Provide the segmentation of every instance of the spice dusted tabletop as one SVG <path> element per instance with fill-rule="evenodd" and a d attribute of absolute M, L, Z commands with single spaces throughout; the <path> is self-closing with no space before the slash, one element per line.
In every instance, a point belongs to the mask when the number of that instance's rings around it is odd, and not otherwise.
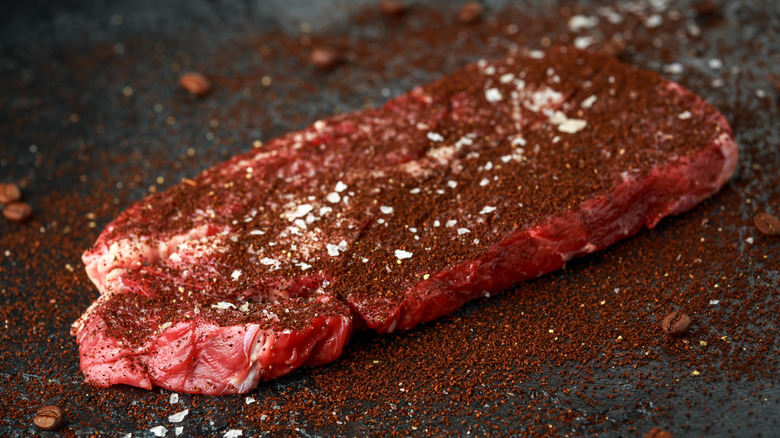
<path fill-rule="evenodd" d="M 777 78 L 766 60 L 777 59 L 777 38 L 769 33 L 773 5 L 734 1 L 699 11 L 692 3 L 612 5 L 529 2 L 508 7 L 487 1 L 477 22 L 461 23 L 459 5 L 406 3 L 402 13 L 384 14 L 375 3 L 348 9 L 283 2 L 253 13 L 225 1 L 217 7 L 194 2 L 184 11 L 168 6 L 117 2 L 102 9 L 58 10 L 32 24 L 20 8 L 3 25 L 2 124 L 0 183 L 17 183 L 35 214 L 21 225 L 0 217 L 0 284 L 3 328 L 2 374 L 9 380 L 2 398 L 2 434 L 21 437 L 33 431 L 36 412 L 45 405 L 58 405 L 64 414 L 63 433 L 156 435 L 161 433 L 232 434 L 284 433 L 296 428 L 309 435 L 510 434 L 640 435 L 656 427 L 677 435 L 729 435 L 771 433 L 778 397 L 776 390 L 778 341 L 772 316 L 777 314 L 777 238 L 759 231 L 752 219 L 761 211 L 778 218 Z M 79 264 L 79 255 L 113 217 L 146 194 L 167 188 L 247 149 L 331 115 L 371 107 L 473 61 L 562 44 L 598 50 L 610 40 L 626 43 L 616 54 L 627 63 L 658 72 L 705 98 L 727 116 L 741 149 L 736 176 L 719 195 L 688 214 L 661 222 L 653 233 L 643 233 L 605 252 L 567 263 L 565 269 L 488 300 L 474 302 L 453 315 L 400 335 L 357 334 L 338 363 L 293 373 L 241 397 L 213 398 L 125 388 L 99 390 L 83 384 L 68 326 L 96 295 Z M 211 81 L 211 91 L 201 99 L 180 88 L 179 79 L 185 71 L 198 71 Z M 677 308 L 692 317 L 688 331 L 678 338 L 665 335 L 660 321 Z M 324 71 L 310 60 L 315 47 L 332 47 L 342 60 Z"/>

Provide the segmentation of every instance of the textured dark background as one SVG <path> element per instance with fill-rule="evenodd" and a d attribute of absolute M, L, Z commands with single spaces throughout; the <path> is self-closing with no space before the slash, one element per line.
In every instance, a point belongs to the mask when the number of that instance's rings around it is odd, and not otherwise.
<path fill-rule="evenodd" d="M 328 115 L 374 105 L 482 56 L 500 56 L 502 33 L 492 40 L 471 35 L 437 46 L 436 26 L 452 26 L 458 5 L 445 1 L 418 3 L 400 22 L 375 14 L 372 1 L 259 0 L 255 1 L 118 1 L 112 2 L 28 0 L 0 4 L 0 182 L 19 182 L 37 214 L 31 223 L 19 226 L 0 219 L 0 351 L 0 436 L 28 436 L 38 432 L 29 424 L 37 406 L 56 402 L 67 410 L 66 430 L 79 436 L 106 435 L 152 436 L 150 428 L 163 424 L 174 435 L 166 416 L 189 407 L 184 434 L 213 435 L 240 428 L 246 437 L 270 429 L 284 436 L 286 425 L 258 419 L 263 412 L 290 411 L 296 392 L 326 393 L 325 385 L 341 384 L 366 404 L 320 398 L 316 410 L 334 412 L 332 424 L 302 409 L 286 431 L 303 436 L 386 434 L 417 435 L 429 428 L 437 433 L 487 435 L 514 433 L 637 436 L 655 425 L 674 432 L 676 436 L 776 436 L 780 413 L 777 360 L 778 240 L 759 237 L 749 222 L 757 208 L 780 215 L 780 123 L 776 85 L 780 77 L 780 3 L 769 1 L 723 2 L 715 16 L 697 17 L 689 2 L 630 2 L 622 6 L 651 16 L 656 6 L 665 18 L 672 7 L 683 18 L 654 31 L 636 27 L 626 60 L 676 79 L 720 108 L 732 123 L 742 151 L 736 177 L 724 191 L 700 208 L 601 254 L 572 263 L 568 269 L 529 284 L 529 291 L 575 290 L 580 280 L 613 274 L 617 282 L 641 278 L 652 284 L 656 276 L 622 271 L 622 259 L 637 259 L 660 272 L 687 269 L 709 285 L 740 274 L 745 290 L 710 290 L 699 309 L 691 346 L 703 339 L 735 338 L 736 326 L 749 327 L 750 332 L 712 357 L 700 350 L 680 355 L 660 342 L 633 350 L 654 352 L 636 373 L 630 361 L 615 360 L 595 371 L 575 360 L 543 363 L 536 373 L 524 375 L 500 405 L 487 395 L 505 375 L 494 375 L 473 395 L 491 415 L 474 415 L 482 406 L 436 414 L 440 401 L 425 398 L 410 403 L 388 391 L 359 393 L 366 375 L 355 372 L 376 365 L 377 385 L 395 372 L 411 386 L 446 385 L 446 379 L 418 374 L 416 362 L 429 363 L 460 327 L 492 331 L 481 315 L 489 315 L 491 324 L 518 323 L 511 314 L 521 301 L 527 311 L 565 315 L 583 293 L 562 294 L 559 304 L 537 299 L 520 288 L 501 297 L 473 303 L 446 320 L 393 336 L 357 335 L 339 363 L 315 370 L 302 370 L 247 394 L 266 403 L 262 409 L 247 405 L 243 397 L 184 396 L 172 407 L 166 391 L 126 388 L 96 389 L 82 384 L 75 341 L 68 335 L 69 325 L 97 294 L 83 273 L 78 256 L 116 214 L 152 190 L 162 189 L 250 147 L 253 141 L 269 139 Z M 509 8 L 530 19 L 518 23 L 528 46 L 537 47 L 542 36 L 558 42 L 567 29 L 560 8 L 579 10 L 575 2 L 488 2 L 480 36 Z M 702 244 L 705 273 L 664 261 L 664 239 L 687 239 L 699 227 L 718 244 Z M 299 45 L 302 35 L 346 50 L 347 62 L 333 72 L 322 72 L 307 64 L 308 46 Z M 215 90 L 204 99 L 193 99 L 177 87 L 179 73 L 188 70 L 202 71 L 212 78 Z M 350 422 L 348 416 L 365 406 L 388 406 L 388 412 Z M 655 326 L 659 306 L 648 303 L 646 314 L 630 313 L 624 317 Z M 494 374 L 490 362 L 464 362 L 461 372 Z M 581 2 L 581 14 L 591 15 L 608 2 Z M 431 357 L 412 357 L 416 345 L 431 345 Z M 690 371 L 703 364 L 712 379 L 693 376 Z M 546 390 L 571 386 L 581 397 Z M 702 35 L 692 39 L 685 23 L 698 25 Z M 662 302 L 681 300 L 661 290 Z M 716 312 L 705 303 L 720 298 Z M 710 59 L 720 59 L 723 67 L 713 68 Z M 403 415 L 391 412 L 407 402 Z M 696 249 L 699 240 L 681 244 Z M 451 386 L 450 394 L 469 390 Z M 724 252 L 734 263 L 721 261 Z"/>

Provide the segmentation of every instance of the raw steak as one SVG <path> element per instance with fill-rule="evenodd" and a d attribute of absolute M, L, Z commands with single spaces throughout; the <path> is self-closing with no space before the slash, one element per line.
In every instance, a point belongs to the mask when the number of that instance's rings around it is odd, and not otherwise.
<path fill-rule="evenodd" d="M 725 185 L 735 168 L 738 151 L 727 122 L 711 105 L 657 74 L 633 69 L 606 57 L 564 48 L 494 62 L 480 61 L 440 80 L 389 101 L 382 107 L 317 121 L 307 129 L 278 138 L 133 206 L 109 225 L 83 257 L 88 274 L 102 295 L 72 327 L 80 346 L 81 368 L 90 383 L 103 387 L 118 383 L 206 394 L 241 393 L 302 366 L 313 366 L 337 359 L 353 329 L 366 327 L 382 332 L 405 329 L 452 312 L 471 299 L 500 292 L 518 282 L 556 270 L 573 257 L 597 251 L 664 218 L 687 210 Z"/>

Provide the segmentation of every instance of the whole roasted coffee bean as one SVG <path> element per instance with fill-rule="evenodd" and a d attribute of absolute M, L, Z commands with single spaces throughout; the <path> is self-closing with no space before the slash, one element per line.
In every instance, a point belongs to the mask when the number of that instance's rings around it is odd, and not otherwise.
<path fill-rule="evenodd" d="M 341 60 L 341 58 L 337 52 L 333 49 L 325 47 L 318 47 L 313 50 L 310 56 L 311 63 L 323 70 L 329 70 L 336 66 Z"/>
<path fill-rule="evenodd" d="M 644 435 L 644 438 L 673 438 L 673 435 L 669 432 L 668 432 L 656 427 L 655 427 L 651 429 Z"/>
<path fill-rule="evenodd" d="M 19 201 L 22 194 L 20 188 L 16 184 L 8 183 L 0 183 L 0 204 L 4 205 L 13 202 Z"/>
<path fill-rule="evenodd" d="M 712 15 L 718 13 L 719 6 L 717 1 L 713 0 L 704 0 L 694 3 L 692 6 L 693 9 L 698 16 L 707 16 Z"/>
<path fill-rule="evenodd" d="M 471 1 L 464 4 L 461 8 L 458 15 L 458 19 L 461 23 L 468 24 L 473 23 L 479 20 L 481 16 L 483 11 L 483 7 L 481 3 L 475 1 Z"/>
<path fill-rule="evenodd" d="M 671 336 L 680 336 L 686 333 L 691 323 L 691 318 L 686 313 L 676 310 L 666 316 L 661 323 L 662 328 L 665 333 Z"/>
<path fill-rule="evenodd" d="M 12 221 L 17 222 L 23 222 L 29 219 L 32 215 L 32 208 L 29 204 L 22 202 L 13 202 L 4 206 L 3 210 L 3 216 Z"/>
<path fill-rule="evenodd" d="M 626 49 L 626 45 L 625 41 L 621 38 L 613 37 L 605 42 L 602 47 L 597 51 L 601 54 L 613 57 L 618 57 L 624 53 Z"/>
<path fill-rule="evenodd" d="M 64 420 L 64 415 L 61 409 L 58 406 L 52 405 L 39 408 L 33 420 L 34 425 L 43 430 L 51 431 L 59 428 L 62 424 Z"/>
<path fill-rule="evenodd" d="M 180 79 L 180 85 L 190 93 L 198 97 L 202 97 L 209 93 L 211 89 L 211 83 L 204 75 L 196 72 L 189 72 L 182 75 Z"/>
<path fill-rule="evenodd" d="M 380 12 L 386 15 L 393 16 L 398 16 L 402 15 L 407 11 L 408 7 L 404 2 L 396 0 L 380 0 L 379 3 L 379 8 Z"/>
<path fill-rule="evenodd" d="M 763 212 L 756 215 L 753 220 L 754 224 L 759 231 L 763 234 L 770 236 L 775 236 L 780 235 L 780 219 L 779 219 L 767 213 Z"/>

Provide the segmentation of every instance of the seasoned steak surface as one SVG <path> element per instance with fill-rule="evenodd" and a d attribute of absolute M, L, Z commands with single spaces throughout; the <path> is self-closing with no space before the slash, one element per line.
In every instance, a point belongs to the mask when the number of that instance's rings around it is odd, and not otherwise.
<path fill-rule="evenodd" d="M 655 224 L 666 215 L 681 213 L 716 191 L 732 176 L 738 151 L 727 122 L 711 105 L 654 73 L 632 69 L 612 59 L 565 48 L 492 62 L 480 61 L 438 81 L 391 100 L 383 107 L 325 119 L 245 153 L 165 192 L 144 199 L 118 217 L 83 256 L 88 273 L 102 295 L 74 325 L 85 376 L 99 386 L 122 383 L 212 394 L 247 392 L 261 380 L 277 377 L 303 365 L 316 365 L 337 359 L 355 324 L 384 332 L 408 328 L 451 312 L 472 298 L 499 292 L 520 281 L 558 269 L 570 258 L 597 250 Z"/>

